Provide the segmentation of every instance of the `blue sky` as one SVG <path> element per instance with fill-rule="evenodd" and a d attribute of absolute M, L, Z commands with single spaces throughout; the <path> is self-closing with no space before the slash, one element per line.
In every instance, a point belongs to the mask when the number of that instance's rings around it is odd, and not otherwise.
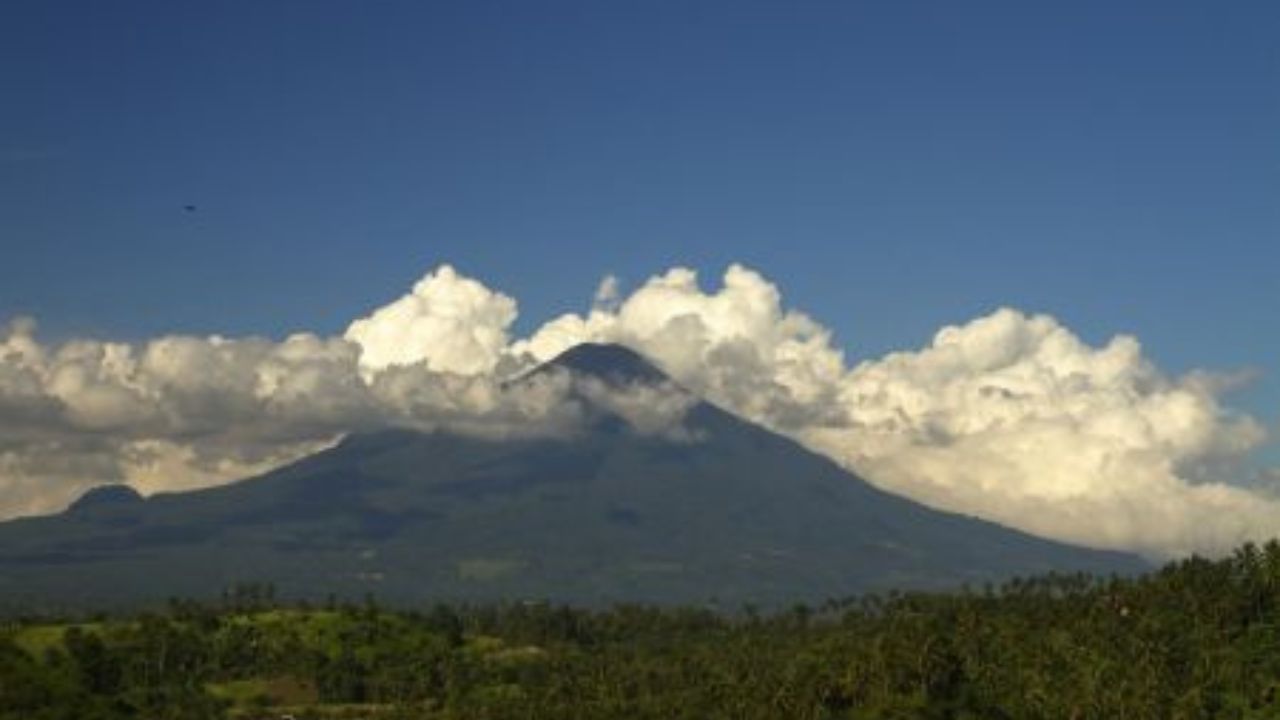
<path fill-rule="evenodd" d="M 0 316 L 35 315 L 48 338 L 82 335 L 134 339 L 170 332 L 279 335 L 296 329 L 339 333 L 349 320 L 399 294 L 429 268 L 446 261 L 519 299 L 522 330 L 585 303 L 605 272 L 634 283 L 677 263 L 700 269 L 711 284 L 730 261 L 751 265 L 782 286 L 787 302 L 831 326 L 853 359 L 923 345 L 937 328 L 1005 306 L 1053 314 L 1093 343 L 1119 332 L 1136 334 L 1152 359 L 1168 371 L 1255 369 L 1262 377 L 1232 400 L 1274 425 L 1280 410 L 1280 337 L 1273 317 L 1280 304 L 1280 4 L 1261 2 L 755 3 L 703 3 L 9 2 L 0 15 L 0 245 Z"/>

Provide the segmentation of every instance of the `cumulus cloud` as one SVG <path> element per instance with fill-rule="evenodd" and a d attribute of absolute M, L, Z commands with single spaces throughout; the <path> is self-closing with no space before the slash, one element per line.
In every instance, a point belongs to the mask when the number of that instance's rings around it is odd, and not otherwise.
<path fill-rule="evenodd" d="M 1245 539 L 1280 535 L 1280 505 L 1237 486 L 1193 479 L 1195 466 L 1239 459 L 1264 440 L 1263 428 L 1251 418 L 1233 415 L 1218 403 L 1215 384 L 1200 374 L 1170 379 L 1143 357 L 1136 339 L 1120 335 L 1101 347 L 1090 347 L 1051 317 L 1003 309 L 964 325 L 943 328 L 928 347 L 863 363 L 850 372 L 839 393 L 849 420 L 841 426 L 808 428 L 801 436 L 812 446 L 865 473 L 884 486 L 937 506 L 990 518 L 1040 534 L 1081 543 L 1138 550 L 1153 555 L 1223 551 Z"/>
<path fill-rule="evenodd" d="M 283 339 L 165 336 L 138 345 L 77 339 L 53 347 L 39 343 L 31 319 L 13 320 L 0 336 L 0 518 L 57 511 L 90 487 L 103 483 L 126 482 L 145 493 L 194 489 L 251 476 L 331 445 L 344 434 L 390 427 L 448 431 L 492 438 L 569 435 L 582 429 L 589 412 L 584 399 L 609 409 L 641 433 L 653 432 L 652 424 L 669 422 L 680 407 L 656 393 L 642 395 L 627 388 L 603 388 L 588 394 L 573 391 L 571 378 L 549 372 L 511 382 L 506 373 L 519 373 L 528 366 L 508 353 L 506 329 L 515 316 L 515 302 L 446 266 L 426 276 L 405 296 L 352 323 L 344 338 L 299 333 Z"/>
<path fill-rule="evenodd" d="M 962 325 L 942 328 L 928 347 L 847 366 L 829 331 L 804 314 L 783 307 L 778 289 L 754 271 L 734 265 L 726 272 L 720 289 L 703 291 L 694 272 L 678 268 L 652 279 L 610 309 L 597 303 L 587 315 L 568 314 L 550 322 L 513 348 L 543 360 L 582 340 L 623 342 L 654 357 L 680 381 L 733 412 L 792 437 L 848 467 L 883 488 L 943 509 L 975 515 L 1045 536 L 1096 546 L 1137 550 L 1154 556 L 1223 551 L 1242 541 L 1280 535 L 1280 504 L 1270 497 L 1207 475 L 1203 468 L 1231 468 L 1265 438 L 1263 428 L 1253 419 L 1231 413 L 1217 399 L 1236 379 L 1201 372 L 1170 379 L 1145 357 L 1136 338 L 1121 335 L 1100 347 L 1091 347 L 1052 317 L 1002 309 Z"/>
<path fill-rule="evenodd" d="M 575 393 L 586 400 L 584 411 L 595 410 L 623 420 L 632 431 L 641 435 L 656 436 L 675 442 L 695 442 L 701 438 L 698 431 L 687 426 L 684 421 L 689 410 L 699 402 L 699 397 L 672 383 L 666 382 L 652 384 L 646 383 L 614 384 L 588 377 L 573 379 Z"/>
<path fill-rule="evenodd" d="M 514 343 L 513 350 L 543 361 L 582 341 L 621 342 L 653 358 L 682 383 L 736 413 L 778 429 L 792 429 L 834 421 L 839 415 L 834 396 L 845 373 L 843 354 L 832 346 L 831 332 L 804 314 L 782 309 L 779 290 L 754 271 L 735 264 L 725 274 L 722 288 L 713 294 L 701 291 L 695 272 L 680 267 L 649 280 L 612 310 L 596 305 L 586 317 L 569 313 L 548 323 L 528 339 Z"/>
<path fill-rule="evenodd" d="M 344 337 L 360 346 L 360 366 L 370 372 L 396 365 L 410 365 L 421 362 L 434 371 L 471 375 L 493 371 L 507 343 L 509 326 L 517 316 L 516 302 L 509 297 L 491 290 L 477 281 L 460 275 L 450 265 L 444 265 L 418 282 L 409 294 L 377 310 L 368 317 L 353 321 Z"/>
<path fill-rule="evenodd" d="M 612 311 L 616 309 L 620 296 L 620 281 L 615 275 L 609 274 L 604 277 L 599 284 L 593 298 L 593 306 L 605 311 Z"/>
<path fill-rule="evenodd" d="M 186 489 L 248 476 L 326 446 L 344 433 L 392 426 L 496 436 L 573 433 L 601 407 L 639 431 L 692 441 L 681 420 L 698 396 L 789 436 L 883 487 L 942 509 L 971 514 L 1058 539 L 1161 556 L 1225 550 L 1242 541 L 1280 535 L 1280 499 L 1259 485 L 1228 482 L 1266 433 L 1256 421 L 1226 409 L 1219 398 L 1238 378 L 1201 372 L 1171 378 L 1146 357 L 1137 339 L 1123 335 L 1092 347 L 1052 317 L 1005 309 L 939 331 L 928 346 L 849 364 L 826 327 L 784 304 L 779 289 L 754 270 L 733 265 L 717 288 L 704 290 L 690 269 L 673 268 L 625 294 L 615 277 L 603 279 L 587 312 L 554 318 L 526 338 L 512 340 L 516 301 L 445 265 L 427 275 L 405 295 L 351 323 L 342 338 L 300 334 L 283 339 L 170 336 L 138 344 L 78 340 L 51 347 L 38 342 L 31 320 L 12 321 L 0 341 L 0 516 L 55 511 L 89 486 L 106 481 L 129 482 L 145 492 Z M 583 341 L 623 343 L 650 356 L 679 382 L 669 387 L 617 387 L 526 370 Z"/>

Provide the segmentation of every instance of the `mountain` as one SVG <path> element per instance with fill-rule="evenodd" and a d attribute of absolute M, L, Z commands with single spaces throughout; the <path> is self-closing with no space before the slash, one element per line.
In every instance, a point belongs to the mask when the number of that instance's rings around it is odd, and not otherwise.
<path fill-rule="evenodd" d="M 943 588 L 1049 571 L 1134 572 L 1146 567 L 1134 556 L 1062 545 L 966 516 L 940 512 L 880 490 L 793 442 L 689 395 L 681 433 L 635 431 L 606 405 L 595 405 L 587 430 L 567 438 L 486 439 L 444 432 L 385 431 L 351 435 L 334 447 L 269 473 L 217 488 L 141 498 L 126 488 L 95 489 L 60 515 L 0 523 L 0 605 L 121 606 L 180 596 L 209 597 L 238 582 L 271 582 L 283 597 L 362 597 L 368 592 L 391 602 L 546 599 L 592 605 L 619 601 L 778 605 L 894 588 Z M 652 388 L 688 394 L 649 361 L 624 347 L 580 344 L 530 374 L 567 373 L 575 387 Z"/>

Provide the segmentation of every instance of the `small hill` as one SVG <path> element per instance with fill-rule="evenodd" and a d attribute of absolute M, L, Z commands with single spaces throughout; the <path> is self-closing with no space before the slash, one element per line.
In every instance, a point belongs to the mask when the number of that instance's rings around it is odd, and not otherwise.
<path fill-rule="evenodd" d="M 101 508 L 116 508 L 132 506 L 143 502 L 143 498 L 138 492 L 128 485 L 113 484 L 94 487 L 87 491 L 67 508 L 68 513 L 77 513 L 92 512 Z"/>

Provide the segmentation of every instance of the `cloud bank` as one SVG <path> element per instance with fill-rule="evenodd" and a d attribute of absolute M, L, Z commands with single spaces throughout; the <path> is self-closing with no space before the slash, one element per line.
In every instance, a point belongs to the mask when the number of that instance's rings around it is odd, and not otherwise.
<path fill-rule="evenodd" d="M 394 425 L 494 435 L 573 432 L 584 419 L 580 396 L 619 413 L 641 432 L 671 432 L 691 401 L 679 393 L 569 386 L 565 377 L 542 373 L 515 384 L 505 381 L 583 341 L 620 342 L 651 356 L 682 385 L 741 416 L 788 435 L 884 488 L 944 509 L 971 514 L 1048 537 L 1100 547 L 1136 550 L 1155 557 L 1224 551 L 1244 540 L 1280 536 L 1280 503 L 1275 494 L 1228 482 L 1234 468 L 1266 437 L 1259 423 L 1222 405 L 1223 380 L 1205 372 L 1170 378 L 1144 356 L 1137 339 L 1120 335 L 1100 347 L 1090 346 L 1052 317 L 1005 309 L 939 331 L 928 346 L 850 365 L 824 325 L 784 305 L 779 289 L 758 273 L 734 264 L 714 291 L 703 290 L 694 271 L 676 267 L 626 294 L 613 276 L 602 281 L 590 310 L 553 319 L 526 338 L 512 339 L 516 301 L 445 265 L 428 274 L 404 296 L 351 323 L 342 338 L 300 334 L 285 339 L 166 337 L 135 345 L 81 339 L 53 347 L 40 344 L 31 321 L 14 321 L 0 338 L 0 516 L 56 511 L 90 485 L 126 481 L 146 493 L 205 486 L 253 474 L 328 445 L 344 433 Z"/>

